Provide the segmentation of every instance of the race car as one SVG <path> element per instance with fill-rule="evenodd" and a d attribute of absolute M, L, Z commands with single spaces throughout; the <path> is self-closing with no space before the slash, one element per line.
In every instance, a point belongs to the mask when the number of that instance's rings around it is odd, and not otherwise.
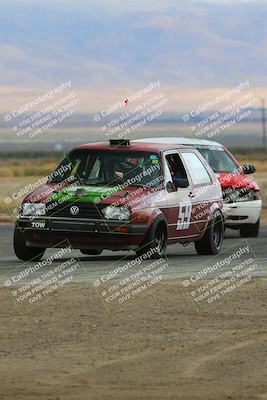
<path fill-rule="evenodd" d="M 241 166 L 231 152 L 221 144 L 217 142 L 201 139 L 163 137 L 165 138 L 153 138 L 141 139 L 140 142 L 148 143 L 152 142 L 192 146 L 197 149 L 203 156 L 217 175 L 222 186 L 224 202 L 224 213 L 227 215 L 225 223 L 225 227 L 232 229 L 239 230 L 241 237 L 257 237 L 259 233 L 262 208 L 262 203 L 260 189 L 255 179 L 246 175 L 253 174 L 256 170 L 253 165 L 245 165 Z"/>
<path fill-rule="evenodd" d="M 221 187 L 212 169 L 198 151 L 187 146 L 152 143 L 132 143 L 128 140 L 112 140 L 108 142 L 91 143 L 79 146 L 72 150 L 53 173 L 49 175 L 46 185 L 38 188 L 24 199 L 15 227 L 14 238 L 14 250 L 17 257 L 22 260 L 40 260 L 46 248 L 65 247 L 66 240 L 73 248 L 80 249 L 83 254 L 98 255 L 105 249 L 116 251 L 121 250 L 133 250 L 139 255 L 149 254 L 151 258 L 159 258 L 164 255 L 168 244 L 194 242 L 197 253 L 201 255 L 218 253 L 222 245 L 224 234 L 224 226 L 223 203 Z"/>

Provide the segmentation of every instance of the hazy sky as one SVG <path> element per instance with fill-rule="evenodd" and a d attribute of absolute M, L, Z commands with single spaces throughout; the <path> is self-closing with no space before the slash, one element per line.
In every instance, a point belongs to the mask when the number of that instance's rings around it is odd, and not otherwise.
<path fill-rule="evenodd" d="M 177 106 L 182 107 L 184 95 L 188 103 L 193 98 L 235 86 L 239 81 L 249 80 L 251 85 L 260 96 L 266 87 L 267 49 L 267 1 L 229 1 L 165 0 L 123 1 L 119 0 L 49 1 L 35 0 L 7 1 L 1 0 L 0 5 L 0 78 L 1 110 L 6 110 L 11 106 L 57 85 L 63 80 L 71 80 L 73 87 L 81 95 L 83 109 L 91 110 L 128 95 L 154 81 L 159 80 L 162 87 L 175 99 L 177 95 Z"/>

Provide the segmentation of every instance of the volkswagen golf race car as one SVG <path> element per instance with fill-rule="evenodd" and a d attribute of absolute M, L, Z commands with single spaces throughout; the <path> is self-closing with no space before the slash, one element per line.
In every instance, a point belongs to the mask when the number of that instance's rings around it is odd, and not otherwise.
<path fill-rule="evenodd" d="M 127 140 L 113 140 L 109 141 L 82 145 L 71 151 L 54 172 L 50 174 L 45 185 L 40 187 L 25 198 L 21 206 L 20 214 L 16 222 L 14 236 L 14 250 L 17 257 L 22 260 L 41 259 L 46 248 L 63 247 L 66 239 L 73 248 L 80 249 L 83 254 L 98 255 L 105 249 L 112 250 L 134 250 L 138 255 L 153 249 L 150 253 L 154 258 L 161 257 L 165 252 L 167 244 L 195 242 L 195 248 L 198 254 L 217 254 L 222 246 L 224 231 L 223 201 L 221 187 L 212 169 L 198 151 L 189 147 L 175 144 L 133 143 Z"/>
<path fill-rule="evenodd" d="M 222 186 L 224 202 L 224 210 L 227 215 L 225 225 L 227 228 L 239 230 L 241 237 L 257 237 L 259 233 L 261 212 L 262 212 L 262 202 L 260 193 L 260 189 L 256 181 L 249 174 L 255 173 L 255 167 L 252 165 L 245 165 L 241 166 L 233 155 L 221 144 L 217 142 L 207 140 L 186 138 L 181 137 L 179 138 L 165 137 L 163 138 L 154 138 L 142 139 L 139 141 L 147 143 L 152 142 L 185 145 L 193 147 L 199 150 L 199 151 L 209 164 L 218 177 Z"/>

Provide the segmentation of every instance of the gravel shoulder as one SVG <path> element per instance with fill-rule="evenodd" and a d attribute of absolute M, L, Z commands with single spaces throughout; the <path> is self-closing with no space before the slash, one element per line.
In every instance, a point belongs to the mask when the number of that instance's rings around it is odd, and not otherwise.
<path fill-rule="evenodd" d="M 92 285 L 82 284 L 72 284 L 67 292 L 61 292 L 45 304 L 26 315 L 20 315 L 6 289 L 0 288 L 1 343 L 0 348 L 0 399 L 75 400 L 170 399 L 206 400 L 235 399 L 267 399 L 267 324 L 266 301 L 267 279 L 255 279 L 254 286 L 236 294 L 204 312 L 200 311 L 187 299 L 180 280 L 161 283 L 142 297 L 115 312 L 108 311 Z"/>

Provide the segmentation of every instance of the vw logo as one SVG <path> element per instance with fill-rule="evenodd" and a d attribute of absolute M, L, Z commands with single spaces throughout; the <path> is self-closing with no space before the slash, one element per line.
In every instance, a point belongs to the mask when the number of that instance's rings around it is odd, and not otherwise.
<path fill-rule="evenodd" d="M 80 210 L 79 209 L 77 206 L 73 206 L 70 208 L 70 212 L 73 216 L 78 215 Z"/>

